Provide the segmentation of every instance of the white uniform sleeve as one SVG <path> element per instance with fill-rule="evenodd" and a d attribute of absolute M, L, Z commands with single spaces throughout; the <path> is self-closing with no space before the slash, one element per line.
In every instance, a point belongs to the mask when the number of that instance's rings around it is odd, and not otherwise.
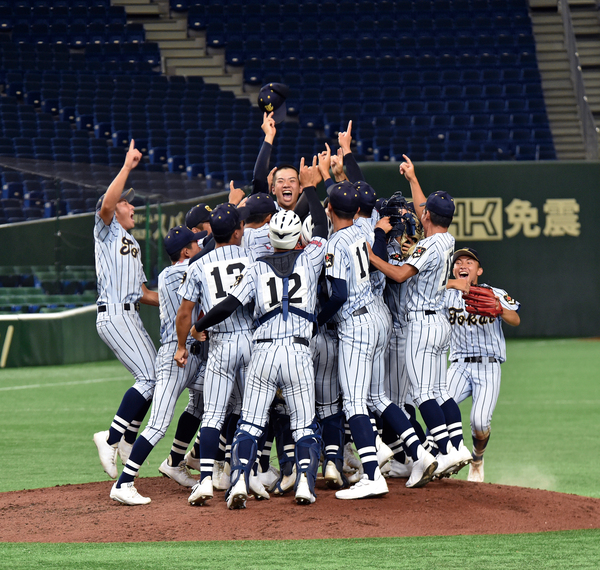
<path fill-rule="evenodd" d="M 196 302 L 200 299 L 201 291 L 201 285 L 200 270 L 196 263 L 189 267 L 181 284 L 178 290 L 178 294 L 184 299 L 189 301 Z"/>
<path fill-rule="evenodd" d="M 238 280 L 229 293 L 231 295 L 237 298 L 242 305 L 246 305 L 255 298 L 256 292 L 257 273 L 256 268 L 258 262 L 255 262 L 247 267 L 244 273 L 239 276 Z"/>

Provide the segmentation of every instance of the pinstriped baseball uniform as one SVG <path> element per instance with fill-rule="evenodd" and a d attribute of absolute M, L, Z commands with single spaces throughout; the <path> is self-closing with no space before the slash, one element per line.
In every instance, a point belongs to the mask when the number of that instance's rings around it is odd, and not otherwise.
<path fill-rule="evenodd" d="M 295 442 L 314 433 L 311 426 L 315 412 L 315 398 L 314 371 L 309 343 L 313 330 L 313 322 L 298 313 L 299 310 L 307 315 L 315 315 L 317 285 L 326 251 L 326 239 L 313 237 L 312 241 L 297 255 L 289 278 L 288 295 L 288 306 L 283 305 L 284 282 L 266 262 L 260 260 L 250 266 L 239 283 L 231 292 L 244 306 L 254 300 L 254 319 L 260 320 L 269 314 L 273 315 L 257 326 L 253 336 L 255 342 L 247 374 L 240 422 L 245 424 L 244 429 L 254 437 L 259 437 L 267 421 L 269 409 L 275 395 L 277 387 L 281 387 L 284 398 L 290 411 L 290 423 Z"/>
<path fill-rule="evenodd" d="M 258 259 L 259 257 L 273 253 L 273 248 L 270 242 L 269 235 L 269 224 L 267 223 L 259 228 L 245 228 L 242 245 L 246 250 L 252 253 L 254 259 Z"/>
<path fill-rule="evenodd" d="M 409 383 L 406 370 L 406 340 L 407 332 L 406 309 L 406 291 L 408 286 L 408 282 L 398 283 L 389 278 L 384 291 L 384 300 L 390 311 L 392 318 L 392 329 L 389 346 L 386 355 L 387 359 L 386 390 L 393 402 L 402 408 L 409 398 L 412 404 L 412 400 L 408 394 L 409 390 Z M 393 265 L 400 266 L 404 264 L 401 245 L 393 238 L 388 244 L 388 262 Z"/>
<path fill-rule="evenodd" d="M 499 394 L 501 379 L 501 363 L 506 360 L 506 346 L 502 326 L 502 319 L 468 314 L 465 309 L 465 303 L 459 290 L 448 290 L 446 294 L 447 314 L 451 326 L 450 359 L 451 363 L 448 373 L 448 393 L 458 404 L 472 395 L 471 426 L 473 436 L 483 440 L 489 432 L 492 416 Z M 503 307 L 517 312 L 521 305 L 502 289 L 491 287 Z M 465 359 L 475 359 L 481 357 L 482 362 L 465 362 Z"/>
<path fill-rule="evenodd" d="M 210 342 L 204 384 L 204 412 L 202 426 L 221 430 L 235 384 L 239 395 L 243 392 L 244 378 L 250 358 L 253 323 L 252 307 L 240 307 L 227 319 L 210 329 Z M 199 301 L 202 309 L 205 314 L 227 296 L 239 276 L 243 274 L 252 258 L 243 247 L 235 245 L 226 245 L 215 249 L 192 264 L 179 290 L 181 297 L 191 301 Z M 233 412 L 238 413 L 241 402 L 237 402 L 238 409 Z"/>
<path fill-rule="evenodd" d="M 449 398 L 446 388 L 446 359 L 445 355 L 450 339 L 450 325 L 443 311 L 445 300 L 445 287 L 450 274 L 455 241 L 451 233 L 445 232 L 432 235 L 420 241 L 412 254 L 406 262 L 418 269 L 418 274 L 409 279 L 406 292 L 408 329 L 406 347 L 406 362 L 413 398 L 418 406 L 428 400 L 436 399 L 440 405 Z"/>
<path fill-rule="evenodd" d="M 190 390 L 190 399 L 186 411 L 201 420 L 202 412 L 202 387 L 205 365 L 198 356 L 190 354 L 185 368 L 179 368 L 173 358 L 177 348 L 177 337 L 175 324 L 177 311 L 181 302 L 181 298 L 177 291 L 188 267 L 189 259 L 164 268 L 158 279 L 158 289 L 161 326 L 161 346 L 158 352 L 156 363 L 157 380 L 149 423 L 141 435 L 154 446 L 163 438 L 173 417 L 177 400 L 186 387 Z M 197 319 L 198 310 L 195 306 L 191 319 Z M 194 339 L 188 337 L 188 347 Z"/>
<path fill-rule="evenodd" d="M 151 400 L 154 389 L 156 349 L 142 322 L 135 305 L 142 296 L 142 284 L 147 282 L 143 269 L 139 244 L 117 221 L 115 215 L 108 227 L 96 211 L 94 229 L 95 251 L 95 261 L 98 289 L 97 305 L 105 307 L 104 311 L 99 310 L 96 325 L 99 336 L 111 349 L 120 361 L 135 378 L 134 388 L 147 400 Z"/>
<path fill-rule="evenodd" d="M 384 346 L 380 326 L 373 313 L 375 306 L 369 275 L 369 262 L 367 242 L 363 231 L 356 224 L 336 231 L 328 242 L 328 257 L 326 263 L 326 276 L 346 281 L 348 298 L 333 318 L 337 325 L 339 358 L 338 363 L 339 381 L 342 388 L 344 413 L 348 419 L 356 415 L 368 415 L 367 399 L 373 374 L 373 361 L 377 352 L 383 352 Z M 329 294 L 332 295 L 331 286 L 328 282 Z"/>

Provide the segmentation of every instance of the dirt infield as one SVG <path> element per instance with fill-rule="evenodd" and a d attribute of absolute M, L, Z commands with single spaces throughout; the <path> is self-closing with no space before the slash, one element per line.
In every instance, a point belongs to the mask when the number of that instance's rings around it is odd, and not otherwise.
<path fill-rule="evenodd" d="M 195 508 L 187 504 L 188 490 L 169 480 L 158 478 L 141 478 L 136 485 L 141 494 L 152 497 L 152 504 L 129 508 L 108 498 L 112 482 L 104 482 L 0 493 L 0 541 L 15 542 L 116 542 L 344 538 L 356 538 L 480 534 L 501 534 L 600 528 L 600 499 L 494 484 L 475 484 L 460 480 L 445 480 L 431 483 L 423 489 L 406 489 L 404 479 L 388 479 L 390 493 L 383 498 L 354 501 L 340 501 L 318 481 L 318 502 L 309 506 L 296 506 L 292 494 L 263 501 L 249 499 L 246 510 L 228 511 L 221 492 L 217 492 L 208 506 Z"/>

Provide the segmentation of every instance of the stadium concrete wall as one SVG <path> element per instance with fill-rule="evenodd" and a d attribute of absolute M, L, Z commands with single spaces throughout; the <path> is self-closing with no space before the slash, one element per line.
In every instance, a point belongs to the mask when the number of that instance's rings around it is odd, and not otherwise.
<path fill-rule="evenodd" d="M 483 281 L 504 289 L 522 304 L 521 312 L 522 324 L 516 329 L 505 326 L 507 337 L 600 337 L 600 254 L 597 242 L 600 216 L 600 162 L 555 162 L 469 163 L 416 163 L 416 172 L 425 194 L 444 189 L 455 197 L 457 211 L 451 230 L 457 241 L 457 247 L 470 246 L 478 250 L 484 267 Z M 54 220 L 0 227 L 0 265 L 93 265 L 93 215 L 86 214 Z M 172 226 L 183 222 L 184 214 L 194 202 L 163 205 L 159 230 L 156 206 L 150 210 L 150 242 L 146 242 L 144 229 L 146 218 L 144 207 L 137 210 L 135 236 L 141 245 L 146 271 L 149 278 L 156 277 L 157 269 L 151 269 L 157 262 L 159 238 Z M 398 163 L 362 163 L 365 178 L 381 196 L 389 196 L 399 190 L 410 197 L 409 183 L 399 174 Z M 226 193 L 216 197 L 197 199 L 214 205 L 226 199 Z M 162 266 L 168 262 L 164 256 Z"/>

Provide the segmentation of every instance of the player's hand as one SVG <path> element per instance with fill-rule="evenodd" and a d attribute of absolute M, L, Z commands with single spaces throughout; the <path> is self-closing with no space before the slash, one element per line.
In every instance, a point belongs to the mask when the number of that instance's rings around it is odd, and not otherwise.
<path fill-rule="evenodd" d="M 135 148 L 135 143 L 133 139 L 131 139 L 129 147 L 125 159 L 124 166 L 130 170 L 134 169 L 139 163 L 142 157 L 141 152 Z"/>
<path fill-rule="evenodd" d="M 262 129 L 265 134 L 265 141 L 271 144 L 273 143 L 276 133 L 276 124 L 273 118 L 273 112 L 269 113 L 263 112 L 263 122 L 261 126 Z"/>
<path fill-rule="evenodd" d="M 230 180 L 230 190 L 228 200 L 231 203 L 237 206 L 239 205 L 241 201 L 245 198 L 245 192 L 240 188 L 235 188 L 233 180 Z"/>
<path fill-rule="evenodd" d="M 343 152 L 342 148 L 338 148 L 336 154 L 331 156 L 331 169 L 336 182 L 340 182 L 343 180 L 347 179 L 344 172 L 343 165 Z"/>
<path fill-rule="evenodd" d="M 319 153 L 318 158 L 318 166 L 322 179 L 325 180 L 330 178 L 329 172 L 331 164 L 331 150 L 328 144 L 325 142 L 326 150 Z"/>
<path fill-rule="evenodd" d="M 416 179 L 416 177 L 413 163 L 408 156 L 403 154 L 404 162 L 400 163 L 399 170 L 400 174 L 404 176 L 409 182 Z"/>
<path fill-rule="evenodd" d="M 276 170 L 277 172 L 277 167 L 274 167 L 269 173 L 267 177 L 267 184 L 270 192 L 273 190 L 273 180 Z"/>
<path fill-rule="evenodd" d="M 351 135 L 352 125 L 352 120 L 350 120 L 348 124 L 347 131 L 339 132 L 338 137 L 338 143 L 342 149 L 344 155 L 351 153 L 351 143 L 352 139 Z"/>
<path fill-rule="evenodd" d="M 314 156 L 313 159 L 312 166 L 306 166 L 304 157 L 301 158 L 299 174 L 300 187 L 304 188 L 312 186 L 316 186 L 322 180 L 321 174 L 318 167 L 317 160 L 317 156 Z"/>
<path fill-rule="evenodd" d="M 195 339 L 202 342 L 206 340 L 207 336 L 206 331 L 200 331 L 199 333 L 195 327 L 195 325 L 193 325 L 190 330 L 190 335 Z"/>
<path fill-rule="evenodd" d="M 383 229 L 386 234 L 387 234 L 392 230 L 392 226 L 390 222 L 390 217 L 388 216 L 389 217 L 385 217 L 381 218 L 376 224 L 374 229 L 379 228 Z"/>
<path fill-rule="evenodd" d="M 178 367 L 183 368 L 187 363 L 189 355 L 189 353 L 186 347 L 180 348 L 178 346 L 178 348 L 175 354 L 174 359 L 176 362 Z"/>

